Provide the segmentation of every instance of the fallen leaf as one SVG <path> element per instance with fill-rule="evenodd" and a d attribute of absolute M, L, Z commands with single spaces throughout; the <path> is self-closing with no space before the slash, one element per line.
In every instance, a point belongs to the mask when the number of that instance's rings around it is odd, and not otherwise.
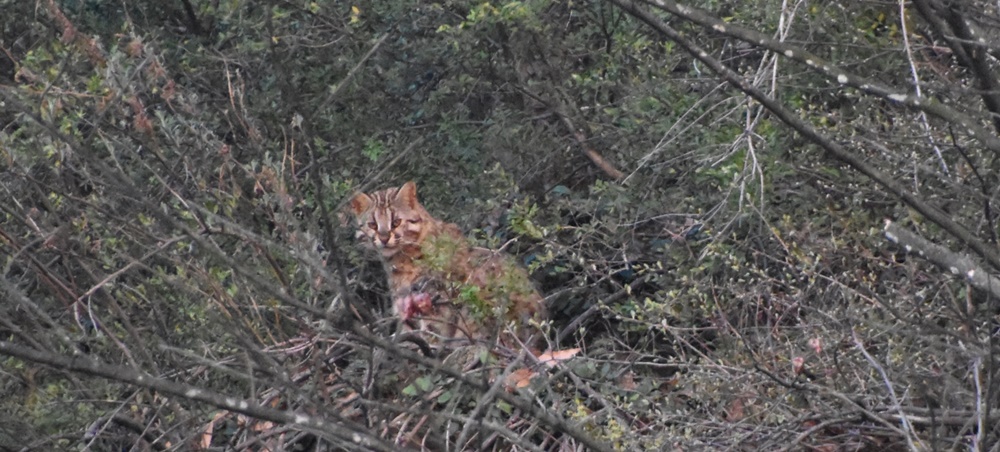
<path fill-rule="evenodd" d="M 572 348 L 574 349 L 557 350 L 543 353 L 538 356 L 538 360 L 542 363 L 552 367 L 558 364 L 558 362 L 568 360 L 578 354 L 581 349 L 579 348 Z"/>
<path fill-rule="evenodd" d="M 733 400 L 729 407 L 727 408 L 726 413 L 726 419 L 731 422 L 737 422 L 743 419 L 745 415 L 744 410 L 744 398 L 738 398 Z"/>
<path fill-rule="evenodd" d="M 201 440 L 199 446 L 203 449 L 209 449 L 211 445 L 214 434 L 215 424 L 221 419 L 230 413 L 227 411 L 221 411 L 216 413 L 212 420 L 209 422 L 201 436 Z"/>
<path fill-rule="evenodd" d="M 259 423 L 255 423 L 251 426 L 250 430 L 257 432 L 264 432 L 269 431 L 274 428 L 276 424 L 270 421 L 264 421 Z"/>
<path fill-rule="evenodd" d="M 631 391 L 635 389 L 637 386 L 635 382 L 634 375 L 633 373 L 629 371 L 621 375 L 618 382 L 620 387 L 625 390 Z"/>
<path fill-rule="evenodd" d="M 517 389 L 523 388 L 529 385 L 531 380 L 537 373 L 526 368 L 522 368 L 512 372 L 512 373 L 507 376 L 506 381 L 507 386 Z"/>

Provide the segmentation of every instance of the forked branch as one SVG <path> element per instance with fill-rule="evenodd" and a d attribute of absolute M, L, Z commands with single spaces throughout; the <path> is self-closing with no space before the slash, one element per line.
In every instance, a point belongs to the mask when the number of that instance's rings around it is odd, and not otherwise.
<path fill-rule="evenodd" d="M 913 3 L 920 14 L 934 30 L 935 33 L 946 41 L 956 57 L 958 63 L 968 68 L 975 77 L 983 102 L 987 109 L 992 115 L 992 122 L 995 130 L 1000 133 L 1000 85 L 986 57 L 988 53 L 986 47 L 978 41 L 983 36 L 983 32 L 977 32 L 955 4 L 951 3 L 946 5 L 926 0 L 914 0 Z"/>
<path fill-rule="evenodd" d="M 769 96 L 655 15 L 630 0 L 610 0 L 625 11 L 644 22 L 677 44 L 720 76 L 724 80 L 758 102 L 791 128 L 822 148 L 829 154 L 860 172 L 968 246 L 993 267 L 1000 270 L 1000 255 L 995 248 L 982 241 L 964 227 L 953 220 L 950 215 L 933 206 L 869 163 L 862 157 L 821 133 L 802 118 L 775 99 Z M 741 29 L 740 36 L 759 36 L 762 41 L 753 43 L 776 51 L 787 50 L 786 56 L 798 55 L 799 50 L 765 37 L 759 33 Z M 820 59 L 820 63 L 809 61 L 810 68 L 820 64 L 824 71 L 836 76 L 842 84 L 858 83 L 861 79 L 833 66 L 827 67 L 825 62 Z M 1000 150 L 1000 138 L 978 125 L 969 127 L 978 129 L 972 133 L 991 149 Z M 925 108 L 928 113 L 941 114 L 940 104 L 929 104 L 924 100 L 904 96 L 892 99 L 910 105 Z M 689 16 L 693 14 L 705 21 L 710 17 L 689 7 L 681 7 L 679 11 Z M 656 5 L 671 5 L 674 10 L 678 9 L 677 3 L 666 0 L 658 0 Z M 721 31 L 733 29 L 728 24 L 720 23 L 712 28 Z M 865 91 L 875 91 L 888 95 L 888 91 L 866 85 Z M 969 119 L 955 112 L 956 116 L 947 118 L 953 121 Z M 772 44 L 781 48 L 773 48 Z"/>
<path fill-rule="evenodd" d="M 837 65 L 799 47 L 780 41 L 762 33 L 725 22 L 705 11 L 670 0 L 650 0 L 648 4 L 716 32 L 780 54 L 832 79 L 841 85 L 855 88 L 861 91 L 916 110 L 921 111 L 956 125 L 959 130 L 965 130 L 994 153 L 1000 154 L 1000 136 L 982 126 L 978 120 L 968 116 L 940 102 L 899 91 L 874 80 L 868 79 L 847 71 Z M 641 8 L 638 2 L 630 0 L 609 0 L 613 3 L 663 33 L 662 29 L 646 18 L 665 24 L 660 18 Z"/>

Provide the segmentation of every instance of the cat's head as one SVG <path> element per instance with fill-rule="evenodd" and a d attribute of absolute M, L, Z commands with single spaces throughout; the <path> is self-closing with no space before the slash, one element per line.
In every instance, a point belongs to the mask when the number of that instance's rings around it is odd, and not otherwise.
<path fill-rule="evenodd" d="M 357 221 L 357 238 L 372 245 L 386 257 L 390 257 L 406 245 L 419 245 L 427 235 L 432 219 L 417 199 L 415 182 L 411 181 L 398 188 L 394 187 L 374 192 L 370 194 L 359 193 L 350 201 L 350 209 Z"/>

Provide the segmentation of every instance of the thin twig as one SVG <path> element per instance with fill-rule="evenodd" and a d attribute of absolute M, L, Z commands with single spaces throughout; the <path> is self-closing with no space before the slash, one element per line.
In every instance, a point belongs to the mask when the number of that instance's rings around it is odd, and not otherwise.
<path fill-rule="evenodd" d="M 786 452 L 792 450 L 802 450 L 801 443 L 815 433 L 833 425 L 850 422 L 852 419 L 838 418 L 826 420 L 817 424 L 798 435 L 798 436 L 787 445 L 781 449 L 782 452 Z"/>
<path fill-rule="evenodd" d="M 0 340 L 0 354 L 16 357 L 23 360 L 46 365 L 59 369 L 113 380 L 175 396 L 258 418 L 281 423 L 292 424 L 334 438 L 363 445 L 376 450 L 394 451 L 399 449 L 368 433 L 367 429 L 347 419 L 338 419 L 334 422 L 321 417 L 269 408 L 250 401 L 224 395 L 181 383 L 155 377 L 151 375 L 128 368 L 109 364 L 81 355 L 71 357 L 30 348 Z"/>
<path fill-rule="evenodd" d="M 868 362 L 879 373 L 888 392 L 894 409 L 899 413 L 899 420 L 905 433 L 904 437 L 911 451 L 917 451 L 921 450 L 916 445 L 914 441 L 916 434 L 913 428 L 905 414 L 902 410 L 902 406 L 896 394 L 892 381 L 888 376 L 883 366 L 879 363 L 869 354 L 858 336 L 856 331 L 852 330 L 852 338 L 855 346 L 863 355 Z"/>
<path fill-rule="evenodd" d="M 560 102 L 547 100 L 538 95 L 527 90 L 522 87 L 520 90 L 528 96 L 543 104 L 558 116 L 584 154 L 597 167 L 614 180 L 619 181 L 623 179 L 625 175 L 606 159 L 589 144 L 589 139 L 585 130 L 576 126 L 567 111 L 567 108 Z"/>
<path fill-rule="evenodd" d="M 349 71 L 336 85 L 321 102 L 317 103 L 310 115 L 311 120 L 325 106 L 336 100 L 360 69 L 366 62 L 379 48 L 387 39 L 391 33 L 387 33 L 380 37 L 376 42 L 369 50 Z"/>
<path fill-rule="evenodd" d="M 865 158 L 825 135 L 793 111 L 775 99 L 767 95 L 691 40 L 657 16 L 642 8 L 633 0 L 610 0 L 679 45 L 733 86 L 753 98 L 791 128 L 823 149 L 829 154 L 860 172 L 968 246 L 995 268 L 1000 269 L 1000 255 L 995 248 L 986 244 L 964 226 L 917 194 L 899 184 L 896 180 L 867 162 Z M 938 102 L 928 102 L 916 97 L 895 92 L 843 70 L 816 55 L 815 60 L 804 60 L 803 63 L 837 79 L 842 85 L 855 86 L 868 93 L 886 98 L 913 108 L 923 109 L 950 122 L 961 124 L 983 144 L 992 150 L 1000 152 L 1000 138 L 965 116 Z M 742 39 L 752 36 L 758 39 L 752 43 L 774 50 L 781 50 L 786 56 L 800 60 L 803 55 L 814 56 L 801 49 L 777 42 L 762 34 L 730 25 L 697 9 L 686 6 L 680 7 L 673 0 L 654 0 L 657 6 L 680 16 L 725 32 L 729 35 Z"/>

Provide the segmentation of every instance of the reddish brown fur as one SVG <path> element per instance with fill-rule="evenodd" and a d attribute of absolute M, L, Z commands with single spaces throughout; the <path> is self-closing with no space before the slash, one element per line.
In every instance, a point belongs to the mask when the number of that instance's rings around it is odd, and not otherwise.
<path fill-rule="evenodd" d="M 358 223 L 357 236 L 379 250 L 387 272 L 393 299 L 394 315 L 401 319 L 404 328 L 424 332 L 428 342 L 455 339 L 478 341 L 490 339 L 496 334 L 503 344 L 514 347 L 518 341 L 529 344 L 541 337 L 538 326 L 546 317 L 542 298 L 532 286 L 525 271 L 504 254 L 470 246 L 456 225 L 433 218 L 417 200 L 415 183 L 411 181 L 398 188 L 390 188 L 368 194 L 360 193 L 351 200 L 351 209 Z"/>

